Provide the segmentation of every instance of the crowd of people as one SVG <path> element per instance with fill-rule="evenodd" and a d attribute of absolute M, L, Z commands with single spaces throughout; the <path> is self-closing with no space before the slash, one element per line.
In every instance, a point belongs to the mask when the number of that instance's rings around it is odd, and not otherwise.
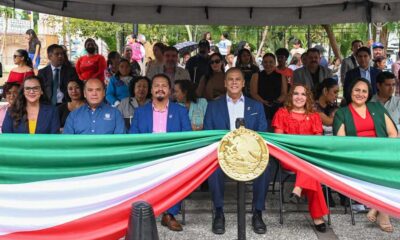
<path fill-rule="evenodd" d="M 400 124 L 400 98 L 394 94 L 398 88 L 398 73 L 383 71 L 378 62 L 385 55 L 383 45 L 379 43 L 372 45 L 373 52 L 359 40 L 352 41 L 352 55 L 342 61 L 335 59 L 332 69 L 322 62 L 321 49 L 315 48 L 303 49 L 300 40 L 294 41 L 293 49 L 278 48 L 274 53 L 265 53 L 258 64 L 247 42 L 242 41 L 234 51 L 227 33 L 223 33 L 219 43 L 214 43 L 209 32 L 199 43 L 196 56 L 185 54 L 184 67 L 179 61 L 179 50 L 159 42 L 153 45 L 154 59 L 145 59 L 144 35 L 131 35 L 122 53 L 110 52 L 107 60 L 98 53 L 95 41 L 89 38 L 85 42 L 86 54 L 78 59 L 75 65 L 69 61 L 64 47 L 56 44 L 50 45 L 47 49 L 49 64 L 35 75 L 29 53 L 35 49 L 34 63 L 38 58 L 37 44 L 28 51 L 20 49 L 15 52 L 14 59 L 16 66 L 4 87 L 4 97 L 7 103 L 0 110 L 0 130 L 5 133 L 54 134 L 130 134 L 214 130 L 234 130 L 236 118 L 244 118 L 245 127 L 257 131 L 285 134 L 353 136 L 364 137 L 397 137 Z M 324 216 L 329 213 L 321 186 L 317 179 L 282 163 L 277 163 L 296 174 L 293 197 L 307 197 L 311 216 L 317 231 L 326 232 Z M 253 207 L 252 226 L 255 233 L 263 234 L 267 229 L 262 217 L 273 164 L 278 164 L 271 160 L 265 172 L 253 182 Z M 218 168 L 208 179 L 215 214 L 212 223 L 212 231 L 216 234 L 223 234 L 225 230 L 224 203 L 224 173 Z M 163 215 L 161 224 L 174 231 L 182 231 L 182 226 L 175 218 L 181 208 L 179 202 Z M 372 222 L 377 222 L 382 231 L 393 232 L 388 214 L 371 209 L 366 217 Z M 338 96 L 342 85 L 344 98 L 339 103 Z"/>

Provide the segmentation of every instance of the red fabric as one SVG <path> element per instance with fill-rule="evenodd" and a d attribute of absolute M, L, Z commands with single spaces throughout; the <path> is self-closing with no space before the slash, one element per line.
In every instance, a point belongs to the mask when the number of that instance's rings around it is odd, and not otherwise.
<path fill-rule="evenodd" d="M 290 112 L 285 108 L 280 108 L 275 114 L 272 122 L 272 126 L 276 129 L 280 129 L 286 134 L 310 135 L 317 135 L 322 134 L 323 130 L 322 125 L 322 121 L 318 113 L 313 113 L 306 115 L 307 114 L 302 114 Z"/>
<path fill-rule="evenodd" d="M 8 78 L 7 82 L 15 82 L 21 84 L 22 84 L 25 78 L 32 76 L 34 76 L 34 72 L 31 70 L 29 71 L 21 73 L 12 71 L 11 71 Z"/>
<path fill-rule="evenodd" d="M 293 80 L 293 70 L 287 67 L 284 69 L 280 69 L 276 68 L 275 71 L 279 73 L 283 76 L 287 78 L 289 84 L 292 84 Z"/>
<path fill-rule="evenodd" d="M 311 135 L 318 135 L 322 133 L 322 122 L 318 113 L 304 114 L 290 112 L 285 108 L 280 108 L 273 118 L 272 125 L 275 129 L 282 130 L 284 134 Z M 296 179 L 295 186 L 302 188 L 302 193 L 307 197 L 309 210 L 310 214 L 313 219 L 320 218 L 329 213 L 325 200 L 320 182 L 296 168 L 294 168 L 280 161 L 281 164 L 284 169 L 294 172 L 296 175 Z"/>
<path fill-rule="evenodd" d="M 351 104 L 349 104 L 349 108 L 352 115 L 357 135 L 357 136 L 362 137 L 377 137 L 375 128 L 374 123 L 372 117 L 369 112 L 367 108 L 366 112 L 366 116 L 365 119 L 360 116 L 355 110 Z"/>
<path fill-rule="evenodd" d="M 78 75 L 81 80 L 85 81 L 91 78 L 97 78 L 101 80 L 102 81 L 104 81 L 105 77 L 104 72 L 107 66 L 105 58 L 101 55 L 97 54 L 90 56 L 89 55 L 85 55 L 79 58 L 76 64 L 76 70 Z"/>

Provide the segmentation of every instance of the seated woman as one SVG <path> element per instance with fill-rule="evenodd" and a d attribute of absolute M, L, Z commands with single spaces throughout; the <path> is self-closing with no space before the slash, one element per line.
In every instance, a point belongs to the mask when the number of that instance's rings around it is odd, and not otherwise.
<path fill-rule="evenodd" d="M 31 59 L 30 59 L 27 51 L 22 49 L 17 49 L 19 50 L 16 50 L 13 56 L 14 58 L 14 63 L 18 66 L 12 69 L 11 69 L 7 82 L 15 82 L 21 85 L 25 78 L 36 75 L 34 73 Z"/>
<path fill-rule="evenodd" d="M 2 131 L 2 127 L 5 116 L 7 111 L 13 103 L 15 101 L 17 94 L 18 96 L 18 92 L 20 85 L 17 83 L 6 83 L 3 87 L 3 97 L 5 98 L 6 102 L 6 104 L 2 105 L 0 105 L 0 134 Z"/>
<path fill-rule="evenodd" d="M 314 112 L 313 107 L 312 93 L 305 85 L 295 85 L 291 89 L 289 93 L 284 107 L 280 108 L 276 113 L 273 119 L 272 124 L 275 130 L 275 133 L 309 135 L 322 135 L 322 124 L 321 119 L 318 113 Z M 310 214 L 313 220 L 316 230 L 322 232 L 326 232 L 326 225 L 324 221 L 323 216 L 328 214 L 328 211 L 320 183 L 315 179 L 305 174 L 300 169 L 295 169 L 281 162 L 283 168 L 296 173 L 296 179 L 295 186 L 292 193 L 298 197 L 304 194 L 307 197 Z"/>
<path fill-rule="evenodd" d="M 250 84 L 253 74 L 257 73 L 260 71 L 258 67 L 255 62 L 250 50 L 246 48 L 240 49 L 237 56 L 236 67 L 240 68 L 243 73 L 245 80 L 245 86 L 243 90 L 243 94 L 246 96 L 250 96 Z"/>
<path fill-rule="evenodd" d="M 67 85 L 67 90 L 68 96 L 65 98 L 69 101 L 68 102 L 62 104 L 57 107 L 58 109 L 61 130 L 63 128 L 66 120 L 70 112 L 80 107 L 84 104 L 83 87 L 83 82 L 80 80 L 73 79 L 75 80 L 70 80 Z"/>
<path fill-rule="evenodd" d="M 195 93 L 194 86 L 191 81 L 185 80 L 179 80 L 175 81 L 174 88 L 174 96 L 176 101 L 187 108 L 189 115 L 189 119 L 191 120 L 192 128 L 194 131 L 203 129 L 203 122 L 207 106 L 207 100 L 203 98 L 198 98 Z"/>
<path fill-rule="evenodd" d="M 133 78 L 131 74 L 131 65 L 128 59 L 121 59 L 119 64 L 118 66 L 118 70 L 116 74 L 110 78 L 110 80 L 106 90 L 106 99 L 108 103 L 114 107 L 116 107 L 120 104 L 121 100 L 127 97 L 129 97 L 129 90 L 128 88 L 129 84 Z"/>
<path fill-rule="evenodd" d="M 45 94 L 43 82 L 39 77 L 27 77 L 24 81 L 16 99 L 11 108 L 7 111 L 3 125 L 2 133 L 19 133 L 42 134 L 47 134 L 58 133 L 60 128 L 59 118 L 57 110 L 54 106 L 50 105 L 47 97 Z"/>
<path fill-rule="evenodd" d="M 225 95 L 226 89 L 224 83 L 225 77 L 224 68 L 224 64 L 223 59 L 221 54 L 217 53 L 213 53 L 210 57 L 207 74 L 201 77 L 200 82 L 199 80 L 199 85 L 196 90 L 197 96 L 206 98 L 209 101 L 214 100 L 220 96 Z"/>
<path fill-rule="evenodd" d="M 150 84 L 151 80 L 146 77 L 142 76 L 131 81 L 129 85 L 129 89 L 130 97 L 124 98 L 118 106 L 117 108 L 119 109 L 123 116 L 125 121 L 126 129 L 130 129 L 131 120 L 133 119 L 135 109 L 139 107 L 144 105 L 150 101 L 151 89 Z"/>
<path fill-rule="evenodd" d="M 315 101 L 315 107 L 321 118 L 323 125 L 324 135 L 332 135 L 332 128 L 334 116 L 335 113 L 338 108 L 337 104 L 337 100 L 339 91 L 339 86 L 337 80 L 331 78 L 327 78 L 320 83 L 316 91 Z"/>
<path fill-rule="evenodd" d="M 394 123 L 387 111 L 380 103 L 370 102 L 372 95 L 372 87 L 368 80 L 363 78 L 357 78 L 349 85 L 349 92 L 345 93 L 345 97 L 347 106 L 339 109 L 336 113 L 334 118 L 333 129 L 335 135 L 340 136 L 376 137 L 385 137 L 396 138 L 398 133 Z M 377 222 L 382 231 L 389 232 L 393 232 L 393 228 L 388 215 L 375 209 L 371 209 L 367 215 L 368 220 L 371 222 Z"/>

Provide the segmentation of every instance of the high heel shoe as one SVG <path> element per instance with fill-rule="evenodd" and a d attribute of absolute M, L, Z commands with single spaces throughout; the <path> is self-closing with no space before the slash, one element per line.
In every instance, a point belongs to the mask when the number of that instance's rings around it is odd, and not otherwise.
<path fill-rule="evenodd" d="M 322 224 L 314 224 L 314 228 L 315 227 L 317 231 L 324 233 L 326 232 L 326 224 L 324 223 L 320 223 Z"/>

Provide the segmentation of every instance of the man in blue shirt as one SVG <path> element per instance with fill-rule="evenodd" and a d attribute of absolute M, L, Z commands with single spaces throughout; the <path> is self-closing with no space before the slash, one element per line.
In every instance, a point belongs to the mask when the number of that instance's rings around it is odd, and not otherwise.
<path fill-rule="evenodd" d="M 125 134 L 125 124 L 122 115 L 119 110 L 104 103 L 105 92 L 105 88 L 104 84 L 101 80 L 92 78 L 86 81 L 84 89 L 84 94 L 87 103 L 69 114 L 64 127 L 64 134 Z"/>
<path fill-rule="evenodd" d="M 204 120 L 204 130 L 235 130 L 235 123 L 237 118 L 244 118 L 245 127 L 252 130 L 266 132 L 268 128 L 263 106 L 261 103 L 244 96 L 242 91 L 245 83 L 243 74 L 239 68 L 231 68 L 226 72 L 225 79 L 225 86 L 227 90 L 227 94 L 208 104 Z M 253 212 L 252 223 L 253 231 L 258 234 L 264 234 L 266 231 L 266 226 L 262 218 L 262 211 L 265 210 L 265 202 L 268 186 L 270 181 L 271 171 L 271 160 L 264 173 L 253 181 Z M 216 234 L 225 234 L 225 219 L 223 210 L 224 202 L 224 174 L 220 167 L 208 178 L 209 187 L 211 192 L 213 204 L 215 209 L 215 216 L 212 225 L 212 231 Z"/>

